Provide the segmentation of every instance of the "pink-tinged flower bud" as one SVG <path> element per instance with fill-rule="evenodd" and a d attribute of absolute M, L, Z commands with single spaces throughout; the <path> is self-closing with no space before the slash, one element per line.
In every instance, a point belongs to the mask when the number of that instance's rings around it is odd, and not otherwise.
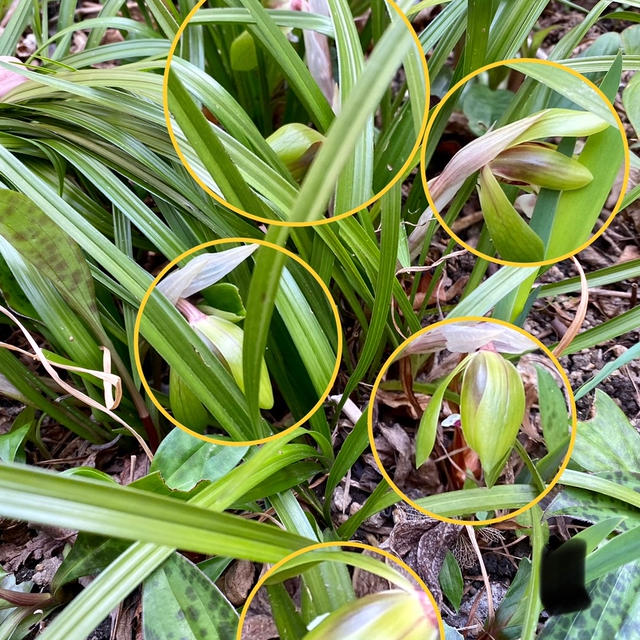
<path fill-rule="evenodd" d="M 580 188 L 585 186 L 593 180 L 593 176 L 587 167 L 578 161 L 563 154 L 547 146 L 533 143 L 524 143 L 503 151 L 490 164 L 490 168 L 493 174 L 507 180 L 535 185 L 544 188 L 559 190 L 571 190 Z"/>
<path fill-rule="evenodd" d="M 242 348 L 243 350 L 244 333 L 243 329 L 227 319 L 214 315 L 207 315 L 184 299 L 180 299 L 176 306 L 185 317 L 193 329 L 199 332 L 212 346 L 214 351 L 227 366 L 239 387 L 244 393 L 243 363 Z M 263 409 L 269 409 L 273 407 L 274 401 L 273 392 L 266 364 L 263 358 L 261 366 L 259 388 L 259 406 Z"/>

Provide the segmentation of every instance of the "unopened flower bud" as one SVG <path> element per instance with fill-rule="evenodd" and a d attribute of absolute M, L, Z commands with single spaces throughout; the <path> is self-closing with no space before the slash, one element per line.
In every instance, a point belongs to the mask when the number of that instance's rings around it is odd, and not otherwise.
<path fill-rule="evenodd" d="M 244 333 L 243 329 L 227 319 L 214 315 L 207 315 L 186 300 L 180 299 L 176 305 L 192 327 L 208 340 L 216 353 L 227 366 L 240 389 L 244 392 L 243 363 L 243 350 Z M 259 406 L 263 409 L 273 408 L 274 400 L 272 388 L 266 364 L 263 358 L 261 365 L 259 388 Z"/>
<path fill-rule="evenodd" d="M 563 154 L 545 145 L 530 143 L 524 143 L 508 149 L 499 154 L 490 164 L 490 168 L 493 174 L 507 180 L 526 183 L 549 189 L 560 190 L 571 190 L 580 188 L 585 186 L 593 180 L 593 176 L 587 167 L 578 161 Z"/>
<path fill-rule="evenodd" d="M 267 142 L 287 167 L 294 179 L 300 181 L 304 177 L 320 146 L 325 138 L 321 133 L 301 123 L 289 123 L 279 128 L 267 138 Z"/>
<path fill-rule="evenodd" d="M 512 450 L 525 413 L 525 394 L 523 382 L 515 366 L 498 353 L 484 350 L 473 354 L 464 372 L 460 396 L 460 411 L 463 434 L 468 445 L 477 453 L 483 468 L 487 486 L 491 487 L 497 480 Z"/>
<path fill-rule="evenodd" d="M 426 593 L 418 590 L 411 592 L 399 590 L 391 590 L 369 595 L 347 603 L 329 615 L 303 637 L 303 640 L 369 640 L 436 640 L 439 636 L 439 631 L 436 614 L 432 604 Z"/>

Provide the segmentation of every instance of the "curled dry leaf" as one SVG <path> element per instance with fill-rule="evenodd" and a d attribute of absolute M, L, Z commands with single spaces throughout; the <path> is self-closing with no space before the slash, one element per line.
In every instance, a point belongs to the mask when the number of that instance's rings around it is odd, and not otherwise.
<path fill-rule="evenodd" d="M 120 402 L 121 393 L 118 389 L 120 384 L 120 378 L 109 371 L 102 372 L 61 365 L 51 362 L 45 355 L 28 331 L 13 313 L 0 305 L 0 312 L 10 318 L 19 328 L 27 340 L 35 355 L 24 352 L 30 356 L 38 359 L 47 372 L 62 389 L 88 406 L 103 412 L 127 429 L 136 439 L 151 461 L 153 455 L 147 444 L 140 434 L 111 410 Z M 110 402 L 112 406 L 102 405 L 84 393 L 76 389 L 64 381 L 55 370 L 54 365 L 66 369 L 86 372 L 102 380 L 105 384 L 105 403 Z M 103 347 L 104 357 L 104 362 L 110 366 L 110 355 L 107 349 Z M 110 397 L 111 391 L 106 388 L 110 385 L 116 385 L 116 399 Z M 7 348 L 16 349 L 3 343 L 0 346 Z"/>
<path fill-rule="evenodd" d="M 554 355 L 559 356 L 568 347 L 580 330 L 585 319 L 589 300 L 589 291 L 587 279 L 583 269 L 579 261 L 575 257 L 571 257 L 580 275 L 581 289 L 581 295 L 580 302 L 576 311 L 575 316 L 571 324 L 567 329 L 560 341 L 553 350 Z"/>

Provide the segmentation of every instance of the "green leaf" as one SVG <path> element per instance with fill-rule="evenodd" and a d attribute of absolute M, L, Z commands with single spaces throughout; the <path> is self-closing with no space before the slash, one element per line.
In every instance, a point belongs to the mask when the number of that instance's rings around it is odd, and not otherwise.
<path fill-rule="evenodd" d="M 632 361 L 640 357 L 640 343 L 637 343 L 628 349 L 623 353 L 612 361 L 607 363 L 597 374 L 575 392 L 575 399 L 576 401 L 591 391 L 610 375 L 618 369 Z"/>
<path fill-rule="evenodd" d="M 627 28 L 622 32 L 621 37 L 624 53 L 628 55 L 636 55 L 640 54 L 640 25 L 634 25 Z"/>
<path fill-rule="evenodd" d="M 211 420 L 209 413 L 174 368 L 170 368 L 169 375 L 169 402 L 172 414 L 178 422 L 197 432 L 202 433 Z"/>
<path fill-rule="evenodd" d="M 0 232 L 16 249 L 25 258 L 54 283 L 68 304 L 72 305 L 76 311 L 84 315 L 89 312 L 97 317 L 97 309 L 93 281 L 83 254 L 77 244 L 35 204 L 23 194 L 7 190 L 0 190 Z"/>
<path fill-rule="evenodd" d="M 507 592 L 496 612 L 495 627 L 500 630 L 505 639 L 512 640 L 519 640 L 521 636 L 521 630 L 523 618 L 525 614 L 527 603 L 527 591 L 528 593 L 531 574 L 531 561 L 526 557 L 521 560 L 515 577 L 511 583 Z"/>
<path fill-rule="evenodd" d="M 58 569 L 53 579 L 51 588 L 54 593 L 64 585 L 81 577 L 93 575 L 105 567 L 122 553 L 131 545 L 130 541 L 120 540 L 80 531 L 73 546 Z"/>
<path fill-rule="evenodd" d="M 465 489 L 438 494 L 419 499 L 415 502 L 425 509 L 442 516 L 455 517 L 497 509 L 515 509 L 523 506 L 535 498 L 538 493 L 534 487 L 529 485 L 496 485 L 490 488 L 481 487 L 473 489 Z"/>
<path fill-rule="evenodd" d="M 168 89 L 168 102 L 171 113 L 199 158 L 214 179 L 219 191 L 226 200 L 237 207 L 250 211 L 256 215 L 264 215 L 265 207 L 248 185 L 231 159 L 214 127 L 208 121 L 187 91 L 175 70 L 171 68 L 169 72 Z"/>
<path fill-rule="evenodd" d="M 640 436 L 631 424 L 622 411 L 608 395 L 597 389 L 595 403 L 595 415 L 593 419 L 586 422 L 579 423 L 575 446 L 572 455 L 572 460 L 588 471 L 593 472 L 615 470 L 626 470 L 634 472 L 640 470 Z"/>
<path fill-rule="evenodd" d="M 202 440 L 191 435 L 178 428 L 174 428 L 162 442 L 155 455 L 149 472 L 159 471 L 168 487 L 172 489 L 183 491 L 191 491 L 200 480 L 215 481 L 224 476 L 238 464 L 247 451 L 247 447 L 231 447 L 213 444 Z"/>
<path fill-rule="evenodd" d="M 493 175 L 489 166 L 485 166 L 481 172 L 478 184 L 478 193 L 483 216 L 495 248 L 503 259 L 518 262 L 533 262 L 540 261 L 544 254 L 544 247 L 541 239 L 529 226 L 515 209 L 509 200 L 498 182 Z"/>
<path fill-rule="evenodd" d="M 301 123 L 288 123 L 279 128 L 267 138 L 267 142 L 291 173 L 296 180 L 301 181 L 314 158 L 319 147 L 325 139 L 319 132 Z"/>
<path fill-rule="evenodd" d="M 625 531 L 640 525 L 640 509 L 622 500 L 616 499 L 604 494 L 596 493 L 585 488 L 565 487 L 554 499 L 548 508 L 548 514 L 562 514 L 571 516 L 584 521 L 597 524 L 613 518 L 621 519 L 617 527 L 618 531 Z M 594 475 L 587 478 L 598 479 L 601 474 Z M 610 474 L 603 474 L 606 478 L 614 477 Z"/>
<path fill-rule="evenodd" d="M 638 560 L 637 549 L 640 542 L 640 528 L 636 527 L 612 538 L 603 544 L 586 558 L 585 569 L 585 581 L 590 582 L 604 576 L 608 573 L 615 570 L 620 567 Z"/>
<path fill-rule="evenodd" d="M 621 133 L 617 126 L 611 126 L 589 137 L 578 159 L 595 177 L 593 181 L 581 189 L 563 192 L 559 199 L 558 204 L 545 254 L 547 258 L 558 257 L 575 249 L 588 240 L 606 202 L 624 159 L 624 148 Z M 612 103 L 618 91 L 622 69 L 622 57 L 619 53 L 601 84 L 601 88 Z"/>
<path fill-rule="evenodd" d="M 170 640 L 178 637 L 184 640 L 226 640 L 234 635 L 238 622 L 238 615 L 234 608 L 212 581 L 196 566 L 180 554 L 174 553 L 144 581 L 142 601 L 143 607 L 143 627 L 145 640 Z"/>
<path fill-rule="evenodd" d="M 540 416 L 545 444 L 548 451 L 552 451 L 563 445 L 568 433 L 569 421 L 565 399 L 563 394 L 554 377 L 543 367 L 536 365 Z"/>
<path fill-rule="evenodd" d="M 208 554 L 217 554 L 272 562 L 307 543 L 306 539 L 280 530 L 272 526 L 248 520 L 234 515 L 217 513 L 195 506 L 127 487 L 109 486 L 103 482 L 81 478 L 71 478 L 19 465 L 1 463 L 0 468 L 0 488 L 3 492 L 0 514 L 13 518 L 133 540 L 140 540 L 174 548 L 182 548 Z"/>
<path fill-rule="evenodd" d="M 566 98 L 586 111 L 596 115 L 606 122 L 612 127 L 617 128 L 616 121 L 611 111 L 600 95 L 589 85 L 579 78 L 563 69 L 547 65 L 523 62 L 509 64 L 509 66 L 538 81 Z"/>
<path fill-rule="evenodd" d="M 244 380 L 242 362 L 245 334 L 242 328 L 224 318 L 212 315 L 203 317 L 191 323 L 192 327 L 205 337 L 213 345 L 215 353 L 219 354 L 223 362 L 227 365 L 240 389 L 244 392 L 246 388 Z M 259 407 L 265 409 L 272 409 L 274 402 L 273 391 L 265 360 L 263 359 L 260 366 L 259 389 Z"/>
<path fill-rule="evenodd" d="M 502 116 L 514 96 L 513 92 L 506 90 L 492 90 L 489 86 L 481 84 L 472 84 L 465 93 L 462 103 L 462 109 L 469 122 L 469 127 L 475 135 L 480 136 L 487 132 Z"/>
<path fill-rule="evenodd" d="M 456 613 L 461 604 L 464 586 L 464 583 L 461 571 L 455 556 L 448 550 L 439 574 L 439 580 L 443 593 L 452 605 Z"/>
<path fill-rule="evenodd" d="M 203 290 L 202 294 L 207 304 L 206 309 L 201 306 L 200 309 L 204 312 L 210 315 L 217 315 L 233 322 L 238 322 L 246 316 L 246 311 L 237 286 L 224 282 L 215 284 Z"/>
<path fill-rule="evenodd" d="M 468 356 L 455 367 L 453 371 L 440 382 L 437 388 L 431 397 L 427 406 L 421 418 L 416 436 L 416 454 L 415 458 L 416 468 L 419 468 L 427 459 L 431 454 L 436 438 L 440 415 L 441 406 L 448 386 L 455 377 L 468 364 L 469 358 Z"/>
<path fill-rule="evenodd" d="M 30 430 L 32 425 L 29 423 L 0 436 L 0 461 L 9 462 L 13 462 L 20 458 L 20 449 Z"/>
<path fill-rule="evenodd" d="M 573 539 L 583 540 L 586 544 L 587 554 L 589 554 L 593 551 L 614 531 L 618 528 L 622 518 L 614 517 L 588 527 L 573 536 Z"/>
<path fill-rule="evenodd" d="M 254 70 L 258 65 L 257 57 L 254 39 L 247 31 L 244 31 L 232 41 L 229 53 L 231 64 L 231 68 L 236 71 L 240 71 L 244 72 Z"/>

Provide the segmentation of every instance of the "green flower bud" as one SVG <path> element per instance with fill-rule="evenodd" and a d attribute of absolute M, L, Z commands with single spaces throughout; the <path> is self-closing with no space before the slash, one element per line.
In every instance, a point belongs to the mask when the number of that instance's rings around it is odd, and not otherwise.
<path fill-rule="evenodd" d="M 493 174 L 507 180 L 522 182 L 556 190 L 572 190 L 586 186 L 594 179 L 590 170 L 578 161 L 544 145 L 532 143 L 525 143 L 504 151 L 489 164 Z"/>
<path fill-rule="evenodd" d="M 321 133 L 301 123 L 289 123 L 279 128 L 267 138 L 267 142 L 287 167 L 295 180 L 301 181 L 325 138 Z"/>
<path fill-rule="evenodd" d="M 242 355 L 244 332 L 242 328 L 224 318 L 212 315 L 210 316 L 202 314 L 201 317 L 190 322 L 191 326 L 207 338 L 228 366 L 230 371 L 239 387 L 244 393 L 244 387 Z M 259 398 L 259 406 L 263 409 L 273 408 L 274 400 L 272 388 L 266 364 L 263 358 L 260 373 Z"/>
<path fill-rule="evenodd" d="M 232 41 L 230 49 L 230 59 L 232 69 L 236 71 L 251 71 L 257 68 L 258 62 L 254 39 L 249 32 L 245 30 Z"/>
<path fill-rule="evenodd" d="M 494 485 L 508 459 L 513 447 L 523 419 L 525 410 L 525 396 L 524 385 L 516 368 L 500 354 L 485 350 L 473 354 L 463 374 L 460 397 L 460 407 L 461 425 L 466 442 L 478 455 L 484 471 L 485 481 L 489 488 Z"/>
<path fill-rule="evenodd" d="M 391 590 L 374 594 L 349 602 L 329 615 L 303 637 L 303 640 L 435 640 L 440 636 L 436 615 L 432 604 L 425 592 L 421 591 L 408 592 L 400 590 Z"/>

